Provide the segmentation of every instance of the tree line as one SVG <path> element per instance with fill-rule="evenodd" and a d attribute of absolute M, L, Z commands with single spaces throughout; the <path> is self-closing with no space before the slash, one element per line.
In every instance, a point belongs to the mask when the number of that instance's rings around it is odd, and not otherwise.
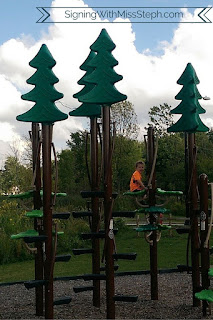
<path fill-rule="evenodd" d="M 139 129 L 137 118 L 134 107 L 129 101 L 125 101 L 112 106 L 112 121 L 116 130 L 116 134 L 113 139 L 114 147 L 114 151 L 112 160 L 113 172 L 113 187 L 114 191 L 121 193 L 129 189 L 129 183 L 131 175 L 135 168 L 135 162 L 141 159 L 146 161 L 146 147 L 144 141 L 137 140 Z M 166 130 L 174 121 L 170 112 L 171 108 L 168 104 L 164 103 L 163 105 L 152 107 L 149 112 L 150 121 L 148 125 L 154 125 L 156 138 L 158 141 L 158 153 L 156 167 L 157 186 L 165 190 L 184 190 L 185 184 L 184 158 L 185 150 L 183 133 L 176 133 L 168 134 Z M 66 143 L 67 148 L 58 153 L 58 170 L 59 174 L 58 185 L 58 190 L 73 195 L 79 194 L 81 190 L 89 189 L 88 174 L 87 167 L 90 167 L 89 152 L 90 148 L 89 141 L 88 130 L 80 131 L 71 134 Z M 10 193 L 14 186 L 18 187 L 20 191 L 26 191 L 31 189 L 32 172 L 30 158 L 27 164 L 22 164 L 17 156 L 8 156 L 5 162 L 4 167 L 0 172 L 0 187 L 1 193 Z M 198 174 L 205 173 L 209 176 L 209 181 L 213 181 L 213 131 L 211 130 L 207 133 L 196 133 L 197 153 L 197 168 Z M 99 140 L 99 164 L 101 172 L 101 144 Z"/>

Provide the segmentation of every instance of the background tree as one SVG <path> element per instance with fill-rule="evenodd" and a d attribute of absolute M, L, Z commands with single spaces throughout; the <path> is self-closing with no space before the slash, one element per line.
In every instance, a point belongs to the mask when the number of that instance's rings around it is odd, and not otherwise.
<path fill-rule="evenodd" d="M 113 122 L 115 122 L 116 135 L 118 136 L 122 136 L 127 138 L 136 139 L 138 136 L 139 132 L 139 128 L 137 119 L 137 115 L 135 112 L 133 104 L 129 101 L 127 100 L 120 102 L 116 103 L 111 106 L 111 118 Z"/>
<path fill-rule="evenodd" d="M 173 123 L 173 116 L 171 113 L 171 106 L 170 106 L 166 103 L 163 104 L 158 105 L 160 106 L 155 106 L 151 107 L 149 112 L 148 112 L 151 123 L 148 123 L 148 125 L 154 125 L 155 129 L 155 133 L 156 132 L 158 136 L 162 136 L 168 133 L 167 132 L 168 127 L 172 125 Z"/>

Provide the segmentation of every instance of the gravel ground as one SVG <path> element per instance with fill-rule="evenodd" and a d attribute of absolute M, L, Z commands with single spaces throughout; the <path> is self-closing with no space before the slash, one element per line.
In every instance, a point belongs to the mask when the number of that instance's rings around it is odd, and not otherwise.
<path fill-rule="evenodd" d="M 115 282 L 116 294 L 123 294 L 138 295 L 138 300 L 136 303 L 116 302 L 116 319 L 202 319 L 202 308 L 192 307 L 191 275 L 184 273 L 176 274 L 165 274 L 159 275 L 159 301 L 150 301 L 150 275 L 118 277 L 116 277 Z M 105 290 L 104 281 L 101 281 L 101 308 L 99 309 L 92 306 L 92 292 L 84 292 L 75 294 L 73 290 L 73 286 L 90 285 L 90 281 L 77 280 L 73 281 L 55 281 L 54 288 L 55 296 L 66 295 L 73 297 L 70 305 L 54 306 L 54 317 L 57 319 L 106 319 Z M 24 286 L 19 284 L 19 285 L 6 286 L 0 287 L 0 319 L 35 319 L 44 318 L 35 316 L 35 307 L 34 303 L 35 297 L 33 288 L 28 291 Z M 211 316 L 206 317 L 211 319 Z"/>

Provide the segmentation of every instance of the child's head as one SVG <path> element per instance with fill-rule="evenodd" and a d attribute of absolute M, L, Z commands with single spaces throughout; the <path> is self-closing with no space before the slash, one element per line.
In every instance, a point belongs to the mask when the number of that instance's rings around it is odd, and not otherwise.
<path fill-rule="evenodd" d="M 140 172 L 140 173 L 144 171 L 145 167 L 145 163 L 142 161 L 137 161 L 136 164 L 136 170 Z"/>

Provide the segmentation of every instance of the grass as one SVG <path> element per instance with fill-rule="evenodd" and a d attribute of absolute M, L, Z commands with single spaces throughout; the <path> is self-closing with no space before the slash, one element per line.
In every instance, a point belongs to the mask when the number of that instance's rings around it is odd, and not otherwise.
<path fill-rule="evenodd" d="M 137 252 L 137 257 L 135 261 L 121 260 L 118 261 L 119 271 L 145 270 L 149 269 L 149 244 L 146 242 L 142 233 L 141 232 L 137 238 L 137 234 L 132 227 L 125 227 L 120 230 L 116 236 L 116 245 L 118 254 L 119 253 Z M 178 235 L 173 229 L 171 237 L 167 231 L 163 231 L 161 239 L 158 245 L 158 268 L 173 268 L 177 266 L 177 264 L 186 264 L 186 249 L 187 235 Z M 0 282 L 9 282 L 27 280 L 34 278 L 34 260 L 26 261 L 9 264 L 0 265 Z M 76 256 L 73 255 L 68 263 L 56 263 L 55 265 L 54 276 L 67 276 L 78 275 L 92 272 L 91 267 L 91 254 Z"/>

